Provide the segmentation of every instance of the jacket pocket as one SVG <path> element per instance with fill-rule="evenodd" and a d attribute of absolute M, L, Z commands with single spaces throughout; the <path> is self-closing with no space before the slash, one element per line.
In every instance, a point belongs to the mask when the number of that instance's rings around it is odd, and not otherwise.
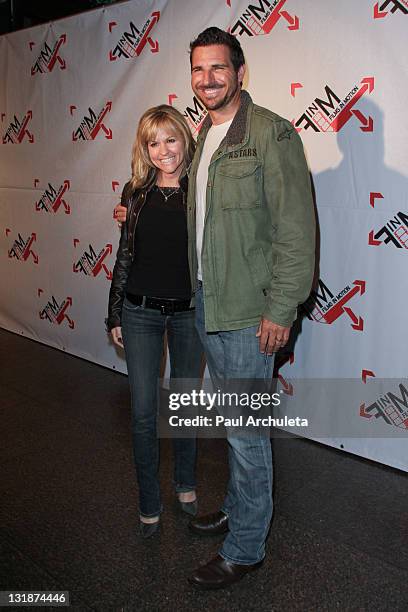
<path fill-rule="evenodd" d="M 249 267 L 254 285 L 260 287 L 270 286 L 269 285 L 271 281 L 271 274 L 264 254 L 262 248 L 259 248 L 250 252 L 247 257 Z"/>
<path fill-rule="evenodd" d="M 247 160 L 243 161 L 238 160 L 233 162 L 225 163 L 218 168 L 217 174 L 220 178 L 221 209 L 237 209 L 257 207 L 261 205 L 262 179 L 262 167 L 261 162 L 255 160 L 251 161 Z"/>

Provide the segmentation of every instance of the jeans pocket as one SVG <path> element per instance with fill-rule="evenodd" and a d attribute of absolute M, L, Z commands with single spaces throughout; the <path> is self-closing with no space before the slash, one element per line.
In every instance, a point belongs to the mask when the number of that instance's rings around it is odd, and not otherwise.
<path fill-rule="evenodd" d="M 134 312 L 142 308 L 142 306 L 140 305 L 136 305 L 131 302 L 125 297 L 123 304 L 123 308 L 131 312 Z"/>

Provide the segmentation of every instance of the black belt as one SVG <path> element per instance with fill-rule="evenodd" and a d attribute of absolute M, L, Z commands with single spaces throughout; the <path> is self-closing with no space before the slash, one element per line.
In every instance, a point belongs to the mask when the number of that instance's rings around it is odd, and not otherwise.
<path fill-rule="evenodd" d="M 142 307 L 160 310 L 163 315 L 171 315 L 177 312 L 192 310 L 190 306 L 190 300 L 186 300 L 167 298 L 160 298 L 138 295 L 127 293 L 126 297 L 128 301 L 137 306 L 142 305 Z"/>

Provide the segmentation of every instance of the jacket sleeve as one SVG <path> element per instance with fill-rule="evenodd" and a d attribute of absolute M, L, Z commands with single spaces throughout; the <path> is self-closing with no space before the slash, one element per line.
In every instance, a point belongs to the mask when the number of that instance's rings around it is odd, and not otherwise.
<path fill-rule="evenodd" d="M 108 318 L 105 320 L 107 332 L 116 327 L 121 326 L 121 319 L 122 307 L 124 299 L 128 277 L 132 261 L 129 253 L 128 244 L 128 217 L 126 222 L 122 224 L 120 240 L 115 262 L 109 295 L 108 310 Z M 121 205 L 127 207 L 129 212 L 129 183 L 127 183 L 122 192 L 121 201 Z"/>
<path fill-rule="evenodd" d="M 315 214 L 311 186 L 311 181 L 301 139 L 289 121 L 283 120 L 275 123 L 268 136 L 267 149 L 269 153 L 265 159 L 264 180 L 264 190 L 271 217 L 271 222 L 275 228 L 272 244 L 272 259 L 273 263 L 270 288 L 263 316 L 277 324 L 287 327 L 291 325 L 297 316 L 297 307 L 308 298 L 314 274 L 315 258 Z"/>

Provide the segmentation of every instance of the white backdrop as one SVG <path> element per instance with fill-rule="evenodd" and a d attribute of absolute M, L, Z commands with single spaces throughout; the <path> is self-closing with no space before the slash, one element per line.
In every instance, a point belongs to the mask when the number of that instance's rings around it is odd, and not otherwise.
<path fill-rule="evenodd" d="M 406 52 L 408 0 L 342 0 L 268 0 L 140 0 L 127 2 L 0 37 L 0 129 L 0 196 L 1 326 L 105 366 L 125 371 L 124 357 L 115 350 L 104 331 L 107 297 L 119 235 L 111 213 L 130 171 L 130 152 L 138 119 L 145 108 L 168 101 L 185 113 L 195 134 L 206 112 L 193 99 L 189 82 L 188 42 L 208 25 L 219 25 L 239 37 L 247 58 L 248 74 L 245 85 L 255 101 L 294 121 L 303 140 L 314 182 L 320 229 L 320 263 L 314 304 L 310 304 L 292 358 L 280 369 L 281 383 L 297 412 L 296 387 L 288 378 L 353 379 L 361 382 L 361 400 L 344 408 L 344 400 L 339 393 L 317 406 L 327 420 L 342 414 L 351 434 L 324 442 L 408 470 L 407 441 L 408 403 L 403 384 L 406 369 L 405 314 L 408 280 L 405 272 L 408 231 L 407 176 L 408 142 L 405 115 L 408 90 Z M 381 388 L 381 401 L 364 395 L 375 379 L 388 379 Z"/>

